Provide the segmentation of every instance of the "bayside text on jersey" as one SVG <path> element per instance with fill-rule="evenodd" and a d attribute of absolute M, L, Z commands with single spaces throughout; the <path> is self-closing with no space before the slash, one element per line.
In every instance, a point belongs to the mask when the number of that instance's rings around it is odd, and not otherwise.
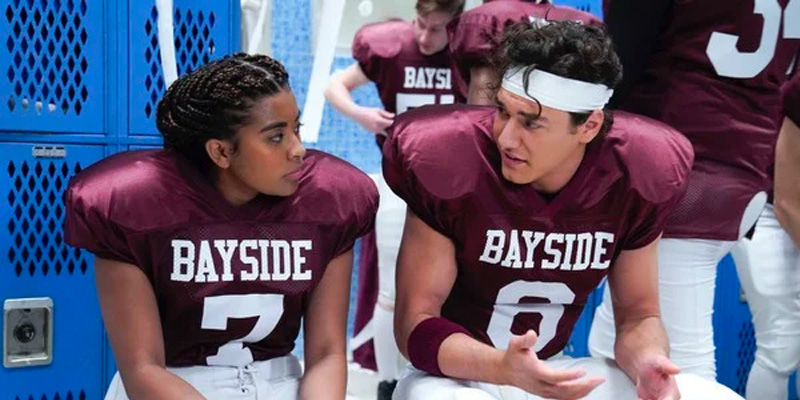
<path fill-rule="evenodd" d="M 352 44 L 352 54 L 366 76 L 376 84 L 379 96 L 386 111 L 399 114 L 413 108 L 428 104 L 449 104 L 454 102 L 452 83 L 451 60 L 448 48 L 430 56 L 422 54 L 414 37 L 413 23 L 398 20 L 389 21 L 365 25 L 357 33 Z"/>

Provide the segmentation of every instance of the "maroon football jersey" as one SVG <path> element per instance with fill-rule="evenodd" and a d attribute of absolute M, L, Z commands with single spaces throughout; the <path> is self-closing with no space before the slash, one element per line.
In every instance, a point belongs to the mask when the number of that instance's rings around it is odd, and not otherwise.
<path fill-rule="evenodd" d="M 783 89 L 783 103 L 784 115 L 791 119 L 796 125 L 800 126 L 800 73 L 797 73 L 785 86 Z"/>
<path fill-rule="evenodd" d="M 421 53 L 415 39 L 413 23 L 399 20 L 393 20 L 384 22 L 365 25 L 357 32 L 352 45 L 353 56 L 367 77 L 376 84 L 380 98 L 386 110 L 393 113 L 402 113 L 411 108 L 429 104 L 446 104 L 453 103 L 452 75 L 450 54 L 447 48 L 435 54 L 427 56 Z"/>
<path fill-rule="evenodd" d="M 452 290 L 442 308 L 442 316 L 463 326 L 482 342 L 505 349 L 512 334 L 521 334 L 531 328 L 538 332 L 539 340 L 535 348 L 540 357 L 548 358 L 564 348 L 589 296 L 607 274 L 621 251 L 643 247 L 660 236 L 667 215 L 683 194 L 693 155 L 690 143 L 676 131 L 656 121 L 626 113 L 616 113 L 613 128 L 604 139 L 598 138 L 589 146 L 580 167 L 567 185 L 549 202 L 530 185 L 516 185 L 502 177 L 500 154 L 490 134 L 496 111 L 492 108 L 458 105 L 420 108 L 398 118 L 384 147 L 384 175 L 391 188 L 406 201 L 411 210 L 430 226 L 452 240 L 455 245 L 458 274 Z"/>
<path fill-rule="evenodd" d="M 357 33 L 352 44 L 352 54 L 367 77 L 375 83 L 382 103 L 386 110 L 398 114 L 412 108 L 427 104 L 448 104 L 454 102 L 454 89 L 452 85 L 452 65 L 449 49 L 427 56 L 421 53 L 415 39 L 413 23 L 399 20 L 391 20 L 384 22 L 365 25 Z M 376 237 L 372 231 L 361 240 L 361 257 L 359 261 L 359 279 L 355 325 L 357 334 L 367 324 L 373 315 L 378 285 Z M 371 341 L 354 350 L 354 359 L 366 368 L 374 369 Z M 384 135 L 377 135 L 376 140 L 380 148 L 384 139 Z"/>
<path fill-rule="evenodd" d="M 774 145 L 781 115 L 779 92 L 800 45 L 800 2 L 784 0 L 683 0 L 674 2 L 647 68 L 622 104 L 623 109 L 649 116 L 669 124 L 688 137 L 694 146 L 696 157 L 686 198 L 668 222 L 664 237 L 682 237 L 721 240 L 737 240 L 741 216 L 747 204 L 757 192 L 769 190 L 768 168 L 772 162 Z"/>
<path fill-rule="evenodd" d="M 487 64 L 491 55 L 499 46 L 506 28 L 520 21 L 531 21 L 537 19 L 552 21 L 574 20 L 589 24 L 603 24 L 595 16 L 572 8 L 551 5 L 546 2 L 526 2 L 515 0 L 496 0 L 469 10 L 463 13 L 448 24 L 449 44 L 453 59 L 457 67 L 454 71 L 454 86 L 456 90 L 456 100 L 460 103 L 465 102 L 469 86 L 470 69 Z"/>
<path fill-rule="evenodd" d="M 211 365 L 240 365 L 285 355 L 292 351 L 312 291 L 320 281 L 329 262 L 352 247 L 357 237 L 372 229 L 378 201 L 376 188 L 368 177 L 346 162 L 321 152 L 308 150 L 298 190 L 290 197 L 260 196 L 240 207 L 232 206 L 192 164 L 171 151 L 135 151 L 113 156 L 85 170 L 71 181 L 66 200 L 65 239 L 70 245 L 86 249 L 100 257 L 137 265 L 151 281 L 158 303 L 168 366 Z"/>

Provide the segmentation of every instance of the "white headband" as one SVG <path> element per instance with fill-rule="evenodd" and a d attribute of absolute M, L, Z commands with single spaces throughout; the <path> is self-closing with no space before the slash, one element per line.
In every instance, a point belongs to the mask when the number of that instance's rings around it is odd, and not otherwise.
<path fill-rule="evenodd" d="M 527 92 L 524 83 L 524 72 L 526 68 L 516 68 L 508 71 L 503 78 L 502 87 L 512 93 L 529 100 L 536 101 L 541 105 L 568 112 L 589 112 L 603 109 L 613 94 L 613 90 L 602 84 L 595 84 L 566 78 L 539 70 L 534 70 L 529 74 Z"/>

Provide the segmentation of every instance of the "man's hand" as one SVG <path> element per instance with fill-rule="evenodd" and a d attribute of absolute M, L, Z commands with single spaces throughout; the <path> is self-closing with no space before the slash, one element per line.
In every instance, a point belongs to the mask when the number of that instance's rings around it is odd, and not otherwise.
<path fill-rule="evenodd" d="M 640 400 L 680 400 L 680 396 L 675 377 L 681 370 L 666 357 L 662 355 L 656 355 L 645 361 L 638 375 L 637 382 L 637 395 Z"/>
<path fill-rule="evenodd" d="M 372 133 L 380 133 L 393 124 L 394 114 L 379 108 L 361 107 L 354 118 L 363 128 Z"/>
<path fill-rule="evenodd" d="M 581 379 L 586 375 L 586 371 L 573 369 L 565 370 L 554 369 L 538 358 L 536 354 L 532 349 L 538 338 L 534 331 L 528 331 L 525 335 L 512 337 L 505 354 L 503 361 L 503 374 L 507 383 L 520 388 L 530 393 L 550 399 L 565 400 L 582 399 L 606 380 L 600 378 L 591 378 Z"/>

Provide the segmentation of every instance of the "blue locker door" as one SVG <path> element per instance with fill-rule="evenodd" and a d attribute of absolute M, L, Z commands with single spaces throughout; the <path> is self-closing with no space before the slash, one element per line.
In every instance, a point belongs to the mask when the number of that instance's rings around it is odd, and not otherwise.
<path fill-rule="evenodd" d="M 743 395 L 745 389 L 750 368 L 754 360 L 755 346 L 755 340 L 751 314 L 746 303 L 742 301 L 740 294 L 740 286 L 736 270 L 732 259 L 729 254 L 720 263 L 718 269 L 714 310 L 714 339 L 716 347 L 717 373 L 718 381 Z"/>
<path fill-rule="evenodd" d="M 95 291 L 91 255 L 67 246 L 64 242 L 62 225 L 64 217 L 63 194 L 69 179 L 78 171 L 103 157 L 104 146 L 65 145 L 65 158 L 36 158 L 31 154 L 35 145 L 22 143 L 0 143 L 0 267 L 0 301 L 16 298 L 49 297 L 53 300 L 53 362 L 47 366 L 7 369 L 0 366 L 0 396 L 4 399 L 69 400 L 102 399 L 101 389 L 103 329 Z"/>
<path fill-rule="evenodd" d="M 599 18 L 603 19 L 602 0 L 556 0 L 552 2 L 557 5 L 563 6 L 567 6 L 575 8 L 585 12 L 593 14 Z"/>
<path fill-rule="evenodd" d="M 155 125 L 156 105 L 166 90 L 163 78 L 157 27 L 158 12 L 153 2 L 146 2 L 129 0 L 130 20 L 130 47 L 128 56 L 130 69 L 129 79 L 130 89 L 130 135 L 158 135 Z M 199 66 L 232 53 L 238 51 L 238 41 L 232 33 L 231 24 L 234 20 L 229 1 L 198 2 L 187 0 L 174 0 L 173 16 L 175 55 L 179 76 L 194 70 Z"/>
<path fill-rule="evenodd" d="M 0 130 L 77 132 L 99 134 L 103 133 L 104 62 L 103 1 L 73 0 L 50 1 L 16 0 L 0 0 L 0 94 L 0 119 L 3 123 Z"/>

